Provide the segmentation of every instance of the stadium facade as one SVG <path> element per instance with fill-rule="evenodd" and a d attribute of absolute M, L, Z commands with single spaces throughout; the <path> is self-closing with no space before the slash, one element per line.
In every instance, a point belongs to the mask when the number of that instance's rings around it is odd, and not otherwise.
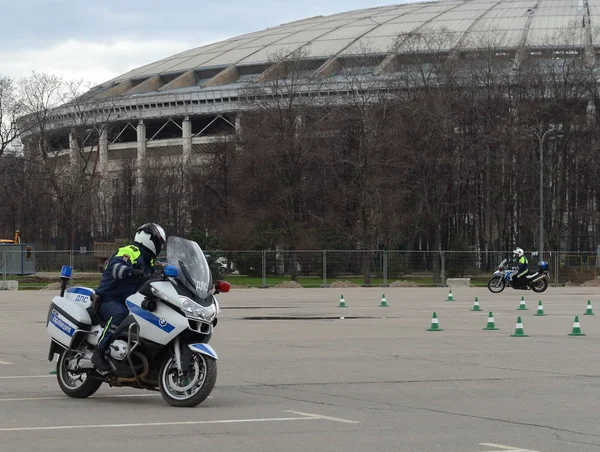
<path fill-rule="evenodd" d="M 250 104 L 241 101 L 248 82 L 266 80 L 276 72 L 273 56 L 295 54 L 306 60 L 304 67 L 313 76 L 326 80 L 311 95 L 344 95 L 344 72 L 356 62 L 363 65 L 365 53 L 369 55 L 369 65 L 362 76 L 376 78 L 398 69 L 398 62 L 404 52 L 436 53 L 450 57 L 458 52 L 477 52 L 480 48 L 492 45 L 507 64 L 518 64 L 519 53 L 524 48 L 540 54 L 584 54 L 593 60 L 600 46 L 600 0 L 482 0 L 462 1 L 448 0 L 438 2 L 422 2 L 382 7 L 304 19 L 189 50 L 138 68 L 94 88 L 89 94 L 95 101 L 83 105 L 109 120 L 111 126 L 102 129 L 97 138 L 98 164 L 94 167 L 106 176 L 117 170 L 122 159 L 135 159 L 140 168 L 149 157 L 172 156 L 192 157 L 202 153 L 202 148 L 224 134 L 235 134 L 240 126 L 240 113 Z M 65 144 L 60 157 L 74 164 L 81 146 L 88 146 L 69 135 L 69 119 L 74 113 L 66 107 L 54 113 L 55 132 L 64 135 L 60 141 Z M 402 37 L 411 33 L 424 33 L 441 36 L 435 48 L 401 47 Z"/>

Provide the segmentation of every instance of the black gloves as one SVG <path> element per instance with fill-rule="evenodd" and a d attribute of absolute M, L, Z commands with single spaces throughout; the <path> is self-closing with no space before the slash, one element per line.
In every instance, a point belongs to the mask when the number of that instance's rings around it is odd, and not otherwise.
<path fill-rule="evenodd" d="M 130 274 L 130 278 L 133 279 L 142 279 L 146 277 L 146 275 L 144 271 L 140 269 L 133 269 Z"/>

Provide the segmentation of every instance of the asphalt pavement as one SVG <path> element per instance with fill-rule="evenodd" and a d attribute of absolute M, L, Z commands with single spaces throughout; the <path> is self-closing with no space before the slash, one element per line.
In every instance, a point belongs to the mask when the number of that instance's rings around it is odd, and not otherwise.
<path fill-rule="evenodd" d="M 60 390 L 47 355 L 49 341 L 44 328 L 52 291 L 0 292 L 0 448 L 1 452 L 83 450 L 87 452 L 117 450 L 156 452 L 165 450 L 271 452 L 342 451 L 447 452 L 516 451 L 561 452 L 600 451 L 599 398 L 600 288 L 549 288 L 545 294 L 507 290 L 495 296 L 483 288 L 454 288 L 454 301 L 447 301 L 448 288 L 238 289 L 219 296 L 223 310 L 211 343 L 219 355 L 217 383 L 209 399 L 193 409 L 169 407 L 156 392 L 104 386 L 86 401 L 67 398 Z M 577 314 L 585 336 L 568 336 Z M 527 337 L 513 337 L 519 315 Z M 485 331 L 490 310 L 499 330 Z M 434 311 L 442 331 L 429 333 Z M 584 316 L 588 299 L 599 315 Z M 538 300 L 542 300 L 546 316 L 536 316 Z M 517 310 L 523 294 L 529 311 Z M 383 291 L 390 307 L 379 307 Z M 482 311 L 471 311 L 476 296 Z M 338 307 L 343 293 L 347 308 Z"/>

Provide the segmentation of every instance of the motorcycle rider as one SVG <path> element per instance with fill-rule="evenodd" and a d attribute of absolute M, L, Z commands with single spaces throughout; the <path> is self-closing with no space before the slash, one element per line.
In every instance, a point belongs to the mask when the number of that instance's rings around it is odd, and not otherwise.
<path fill-rule="evenodd" d="M 166 235 L 163 228 L 159 225 L 154 223 L 146 223 L 138 228 L 135 235 L 133 244 L 122 247 L 109 259 L 105 267 L 101 281 L 96 291 L 96 295 L 100 296 L 100 304 L 98 310 L 99 316 L 107 322 L 91 360 L 96 369 L 103 371 L 111 370 L 105 356 L 112 337 L 112 332 L 129 314 L 129 310 L 125 304 L 126 298 L 135 293 L 148 276 L 155 271 L 154 260 L 160 253 L 166 242 Z"/>
<path fill-rule="evenodd" d="M 518 288 L 525 286 L 526 276 L 529 272 L 528 261 L 524 254 L 523 248 L 518 247 L 513 251 L 513 255 L 517 262 L 518 268 L 517 274 L 512 278 L 513 287 Z"/>

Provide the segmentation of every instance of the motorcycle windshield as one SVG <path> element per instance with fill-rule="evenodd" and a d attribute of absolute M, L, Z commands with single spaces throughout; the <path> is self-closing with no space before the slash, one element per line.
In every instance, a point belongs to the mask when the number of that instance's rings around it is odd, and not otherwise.
<path fill-rule="evenodd" d="M 212 277 L 208 263 L 199 245 L 195 242 L 180 237 L 170 236 L 167 242 L 167 263 L 178 268 L 178 274 L 177 278 L 186 288 L 202 299 L 206 299 L 212 286 Z"/>

